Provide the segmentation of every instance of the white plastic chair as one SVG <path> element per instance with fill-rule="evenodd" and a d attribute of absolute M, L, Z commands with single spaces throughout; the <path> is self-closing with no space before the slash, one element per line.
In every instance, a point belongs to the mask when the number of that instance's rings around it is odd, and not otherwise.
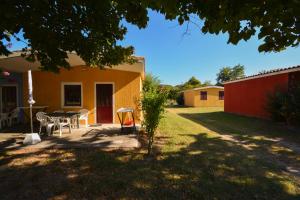
<path fill-rule="evenodd" d="M 74 128 L 76 123 L 77 123 L 76 120 L 77 122 L 77 118 L 78 117 L 74 116 L 70 118 L 71 127 Z M 67 111 L 67 113 L 77 113 L 77 111 Z"/>
<path fill-rule="evenodd" d="M 81 109 L 80 111 L 79 109 L 80 116 L 79 117 L 79 121 L 82 120 L 86 121 L 85 122 L 85 126 L 87 129 L 88 125 L 88 117 L 89 111 L 86 109 Z"/>
<path fill-rule="evenodd" d="M 62 136 L 62 128 L 66 126 L 68 126 L 69 130 L 69 133 L 71 133 L 71 122 L 69 120 L 65 121 L 61 121 L 57 120 L 59 121 L 55 122 L 55 126 L 54 127 L 58 126 L 60 137 Z"/>
<path fill-rule="evenodd" d="M 10 114 L 6 113 L 0 113 L 0 120 L 1 118 L 0 123 L 0 130 L 2 127 L 2 125 L 7 126 L 9 125 L 9 120 L 8 115 Z"/>
<path fill-rule="evenodd" d="M 36 118 L 40 123 L 39 134 L 40 134 L 43 127 L 47 128 L 46 129 L 47 134 L 50 135 L 51 131 L 51 130 L 55 125 L 54 121 L 48 116 L 47 117 L 46 113 L 42 112 L 38 112 L 37 114 L 36 112 Z"/>
<path fill-rule="evenodd" d="M 71 129 L 72 125 L 71 124 L 71 120 L 68 118 L 60 118 L 59 122 L 57 122 L 57 125 L 59 129 L 60 137 L 62 134 L 62 129 L 64 126 L 68 126 L 69 128 L 69 133 L 71 133 Z M 57 110 L 52 113 L 65 113 L 65 111 L 63 110 Z"/>
<path fill-rule="evenodd" d="M 64 126 L 68 126 L 69 130 L 69 133 L 71 133 L 71 126 L 70 122 L 63 122 L 58 118 L 52 118 L 46 115 L 46 113 L 42 112 L 38 112 L 36 115 L 37 119 L 40 123 L 39 135 L 41 132 L 42 127 L 46 127 L 46 131 L 49 136 L 53 127 L 53 132 L 55 128 L 58 128 L 59 130 L 60 138 L 62 135 L 62 129 Z"/>
<path fill-rule="evenodd" d="M 14 110 L 10 112 L 8 116 L 8 120 L 9 126 L 12 126 L 13 122 L 14 122 L 18 123 L 19 121 L 19 108 L 15 108 Z"/>

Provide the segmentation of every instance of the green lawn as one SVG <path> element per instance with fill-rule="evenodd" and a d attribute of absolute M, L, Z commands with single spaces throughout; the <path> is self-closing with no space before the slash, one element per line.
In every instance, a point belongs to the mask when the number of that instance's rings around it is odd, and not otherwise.
<path fill-rule="evenodd" d="M 299 134 L 288 131 L 269 122 L 226 114 L 219 109 L 179 108 L 169 108 L 160 126 L 157 145 L 162 148 L 154 159 L 145 159 L 145 150 L 104 152 L 98 149 L 86 149 L 42 150 L 35 152 L 1 151 L 0 164 L 0 199 L 29 199 L 33 197 L 37 199 L 172 199 L 300 199 L 300 181 L 298 176 L 286 170 L 287 166 L 299 167 L 300 158 L 298 153 L 273 141 L 274 138 L 282 137 L 289 141 L 295 133 L 295 142 L 299 141 Z"/>

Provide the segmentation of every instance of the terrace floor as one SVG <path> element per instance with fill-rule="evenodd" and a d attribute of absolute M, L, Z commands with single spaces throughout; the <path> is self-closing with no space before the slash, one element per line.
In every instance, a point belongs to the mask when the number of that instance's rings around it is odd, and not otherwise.
<path fill-rule="evenodd" d="M 82 127 L 78 129 L 72 129 L 72 133 L 68 133 L 68 128 L 64 129 L 61 138 L 56 130 L 51 137 L 45 134 L 41 135 L 42 142 L 35 145 L 24 146 L 22 142 L 25 137 L 25 133 L 27 132 L 27 129 L 21 126 L 17 126 L 10 130 L 6 130 L 5 133 L 0 133 L 0 149 L 4 149 L 35 148 L 84 148 L 97 147 L 104 148 L 125 149 L 136 148 L 140 146 L 138 139 L 138 135 L 132 131 L 125 131 L 121 134 L 120 125 L 114 124 L 110 124 L 106 125 L 96 126 L 86 128 Z"/>

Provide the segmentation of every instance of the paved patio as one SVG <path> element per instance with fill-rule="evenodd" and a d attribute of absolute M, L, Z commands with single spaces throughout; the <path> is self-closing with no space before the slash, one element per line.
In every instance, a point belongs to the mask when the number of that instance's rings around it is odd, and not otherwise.
<path fill-rule="evenodd" d="M 59 133 L 56 131 L 53 135 L 49 136 L 45 134 L 41 136 L 42 142 L 35 145 L 24 146 L 22 142 L 25 136 L 24 131 L 16 129 L 9 132 L 4 133 L 0 133 L 0 149 L 17 149 L 21 148 L 25 149 L 30 148 L 87 148 L 96 147 L 106 149 L 128 149 L 141 147 L 140 146 L 137 133 L 138 132 L 128 131 L 121 133 L 120 129 L 120 125 L 111 124 L 107 125 L 95 126 L 86 128 L 82 127 L 79 129 L 72 129 L 72 134 L 69 133 L 67 128 L 63 130 L 62 137 L 59 137 Z"/>

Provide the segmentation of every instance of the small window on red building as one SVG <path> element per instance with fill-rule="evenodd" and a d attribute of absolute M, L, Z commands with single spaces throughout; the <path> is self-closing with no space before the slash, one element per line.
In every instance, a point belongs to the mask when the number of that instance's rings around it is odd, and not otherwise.
<path fill-rule="evenodd" d="M 207 100 L 207 92 L 205 91 L 201 91 L 200 94 L 200 100 Z"/>
<path fill-rule="evenodd" d="M 224 100 L 224 91 L 219 91 L 219 100 Z"/>

